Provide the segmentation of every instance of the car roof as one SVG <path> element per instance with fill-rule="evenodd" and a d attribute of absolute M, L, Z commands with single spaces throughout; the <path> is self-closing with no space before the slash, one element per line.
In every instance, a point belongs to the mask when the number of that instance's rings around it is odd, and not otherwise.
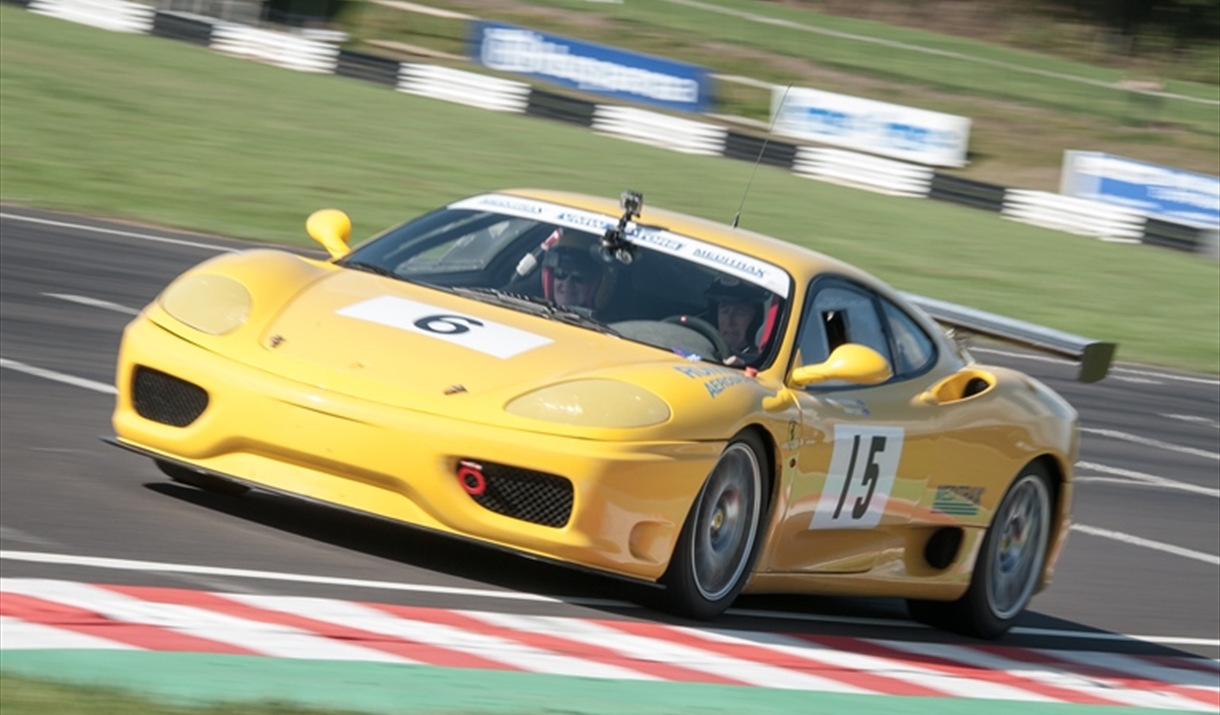
<path fill-rule="evenodd" d="M 842 261 L 805 247 L 760 233 L 673 211 L 651 207 L 646 202 L 637 221 L 642 224 L 661 226 L 675 233 L 744 252 L 785 268 L 799 284 L 820 273 L 836 273 L 856 278 L 874 285 L 881 282 L 866 272 Z M 522 188 L 500 191 L 499 193 L 553 203 L 612 216 L 623 214 L 618 201 L 603 197 L 570 192 Z"/>

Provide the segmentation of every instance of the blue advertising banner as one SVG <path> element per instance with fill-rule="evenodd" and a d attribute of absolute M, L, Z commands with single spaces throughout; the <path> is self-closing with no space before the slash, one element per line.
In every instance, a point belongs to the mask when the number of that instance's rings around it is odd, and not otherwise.
<path fill-rule="evenodd" d="M 1060 193 L 1109 203 L 1135 209 L 1160 219 L 1208 228 L 1220 228 L 1220 177 L 1212 176 L 1174 169 L 1095 152 L 1067 151 L 1065 155 Z"/>
<path fill-rule="evenodd" d="M 709 71 L 702 67 L 552 35 L 506 24 L 479 21 L 472 24 L 470 51 L 473 60 L 490 69 L 529 76 L 582 91 L 684 112 L 702 112 L 710 107 L 712 96 Z"/>

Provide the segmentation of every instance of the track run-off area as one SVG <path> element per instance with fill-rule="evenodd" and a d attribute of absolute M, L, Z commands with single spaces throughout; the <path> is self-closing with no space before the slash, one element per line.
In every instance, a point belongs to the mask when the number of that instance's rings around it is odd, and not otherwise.
<path fill-rule="evenodd" d="M 271 698 L 380 712 L 535 713 L 834 712 L 1057 713 L 1220 710 L 1220 381 L 1211 377 L 1119 362 L 1104 382 L 1081 386 L 1068 363 L 998 347 L 976 346 L 978 359 L 1023 369 L 1065 395 L 1083 416 L 1075 526 L 1055 579 L 1008 637 L 994 643 L 968 640 L 914 624 L 896 600 L 744 596 L 727 615 L 709 624 L 677 620 L 635 605 L 638 587 L 260 491 L 235 500 L 167 482 L 147 459 L 107 446 L 116 352 L 125 323 L 179 272 L 219 252 L 243 249 L 251 243 L 6 206 L 0 212 L 0 663 L 5 672 L 120 685 L 171 698 Z"/>

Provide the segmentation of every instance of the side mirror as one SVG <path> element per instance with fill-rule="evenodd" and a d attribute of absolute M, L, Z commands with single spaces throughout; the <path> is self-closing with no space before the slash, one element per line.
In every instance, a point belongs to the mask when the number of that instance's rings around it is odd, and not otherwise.
<path fill-rule="evenodd" d="M 321 209 L 310 215 L 306 222 L 306 229 L 308 234 L 325 248 L 332 258 L 337 259 L 347 255 L 350 251 L 348 244 L 351 233 L 351 219 L 343 212 L 336 209 Z"/>
<path fill-rule="evenodd" d="M 836 348 L 824 363 L 802 366 L 793 371 L 791 381 L 795 386 L 802 387 L 812 384 L 835 380 L 864 385 L 877 385 L 892 378 L 892 371 L 887 360 L 876 351 L 861 344 L 847 343 Z"/>

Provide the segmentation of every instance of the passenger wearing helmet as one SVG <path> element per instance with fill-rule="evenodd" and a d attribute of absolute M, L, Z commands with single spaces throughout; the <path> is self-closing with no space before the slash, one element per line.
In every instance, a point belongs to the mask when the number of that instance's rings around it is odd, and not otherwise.
<path fill-rule="evenodd" d="M 610 287 L 607 267 L 592 254 L 593 242 L 570 236 L 564 236 L 557 244 L 547 250 L 544 258 L 542 279 L 544 296 L 565 308 L 586 309 L 591 312 L 603 307 Z"/>
<path fill-rule="evenodd" d="M 758 357 L 758 347 L 755 342 L 758 331 L 762 325 L 767 292 L 759 287 L 732 277 L 721 275 L 713 281 L 707 292 L 710 312 L 721 335 L 730 349 L 731 355 L 726 356 L 725 363 L 730 365 L 748 363 Z"/>

